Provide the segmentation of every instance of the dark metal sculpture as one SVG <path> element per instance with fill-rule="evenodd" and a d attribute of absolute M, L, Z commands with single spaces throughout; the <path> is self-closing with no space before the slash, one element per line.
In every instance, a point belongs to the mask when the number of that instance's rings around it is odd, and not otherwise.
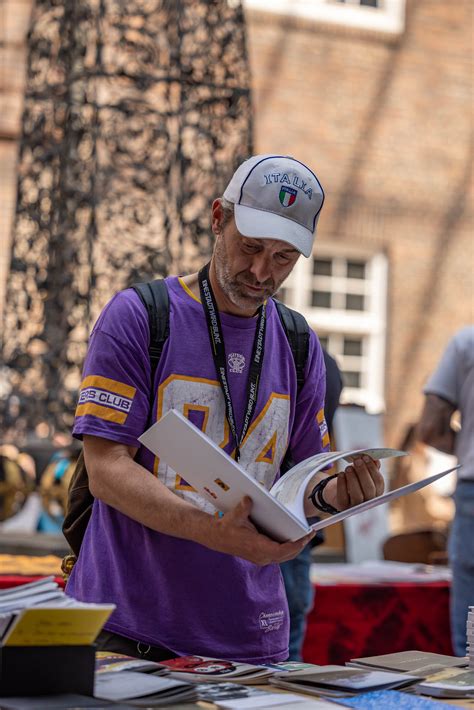
<path fill-rule="evenodd" d="M 221 193 L 234 167 L 251 152 L 251 108 L 243 13 L 239 2 L 219 0 L 37 0 L 28 42 L 29 56 L 19 169 L 18 196 L 5 314 L 3 351 L 10 392 L 21 411 L 15 422 L 16 431 L 45 420 L 56 430 L 65 430 L 71 425 L 89 329 L 101 308 L 114 292 L 133 282 L 172 272 L 181 273 L 194 269 L 211 251 L 209 215 L 211 200 Z M 7 398 L 3 400 L 3 429 L 7 424 Z"/>

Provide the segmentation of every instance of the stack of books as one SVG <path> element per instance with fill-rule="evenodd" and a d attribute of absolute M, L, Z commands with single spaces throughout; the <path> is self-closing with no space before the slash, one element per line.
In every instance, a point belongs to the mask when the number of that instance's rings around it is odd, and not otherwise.
<path fill-rule="evenodd" d="M 94 697 L 116 703 L 125 703 L 129 706 L 150 708 L 163 706 L 167 707 L 179 703 L 190 703 L 199 699 L 195 686 L 187 682 L 147 672 L 137 672 L 124 670 L 119 672 L 115 671 L 100 673 L 96 675 L 94 687 Z"/>
<path fill-rule="evenodd" d="M 20 646 L 85 645 L 92 643 L 115 607 L 113 604 L 90 604 L 78 601 L 64 593 L 52 576 L 42 578 L 36 581 L 0 591 L 0 643 L 3 647 L 7 645 Z"/>
<path fill-rule="evenodd" d="M 227 710 L 239 710 L 240 706 L 247 708 L 282 706 L 282 710 L 305 704 L 305 697 L 259 689 L 257 685 L 267 683 L 269 678 L 276 673 L 291 676 L 294 672 L 318 667 L 311 664 L 295 662 L 287 662 L 264 665 L 253 665 L 245 663 L 201 656 L 186 656 L 159 662 L 149 661 L 107 651 L 98 651 L 96 657 L 95 697 L 110 701 L 123 702 L 135 707 L 157 707 L 199 701 L 211 702 Z"/>
<path fill-rule="evenodd" d="M 415 691 L 421 694 L 439 698 L 461 699 L 474 697 L 474 672 L 471 670 L 463 670 L 452 668 L 448 668 L 441 672 L 430 676 L 424 681 L 415 687 Z"/>
<path fill-rule="evenodd" d="M 14 618 L 22 609 L 37 605 L 61 600 L 65 595 L 54 580 L 54 576 L 50 576 L 28 584 L 24 584 L 16 587 L 0 590 L 0 640 Z"/>
<path fill-rule="evenodd" d="M 467 654 L 469 662 L 469 668 L 474 670 L 474 606 L 470 606 L 469 609 L 467 619 Z"/>
<path fill-rule="evenodd" d="M 401 652 L 372 657 L 352 659 L 348 664 L 353 667 L 363 669 L 377 669 L 407 673 L 418 676 L 421 680 L 410 688 L 413 692 L 438 698 L 460 699 L 474 697 L 474 674 L 471 669 L 467 670 L 468 658 L 463 658 L 434 653 L 411 650 L 409 651 Z"/>
<path fill-rule="evenodd" d="M 409 651 L 398 652 L 376 656 L 366 657 L 352 659 L 345 665 L 360 668 L 376 669 L 397 672 L 407 672 L 425 678 L 433 674 L 443 671 L 448 668 L 464 668 L 468 665 L 466 658 L 461 658 L 437 653 L 414 650 L 407 650 Z"/>
<path fill-rule="evenodd" d="M 92 695 L 94 681 L 95 639 L 116 606 L 112 604 L 89 604 L 78 601 L 66 595 L 52 577 L 46 577 L 31 583 L 0 590 L 0 696 L 42 696 L 50 694 L 73 693 Z"/>

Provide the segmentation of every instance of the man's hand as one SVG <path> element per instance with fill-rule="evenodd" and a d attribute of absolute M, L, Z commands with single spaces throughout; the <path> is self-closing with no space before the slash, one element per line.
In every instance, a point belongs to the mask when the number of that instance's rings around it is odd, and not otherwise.
<path fill-rule="evenodd" d="M 354 506 L 377 497 L 384 492 L 384 481 L 380 469 L 380 461 L 376 461 L 366 454 L 358 458 L 334 479 L 330 481 L 324 490 L 323 497 L 325 501 L 340 511 Z"/>
<path fill-rule="evenodd" d="M 242 558 L 261 566 L 273 563 L 280 563 L 296 557 L 316 533 L 312 532 L 294 542 L 279 543 L 266 536 L 265 534 L 259 533 L 249 518 L 252 506 L 252 500 L 248 497 L 244 497 L 236 507 L 215 521 L 215 525 L 210 536 L 203 544 L 214 550 Z"/>

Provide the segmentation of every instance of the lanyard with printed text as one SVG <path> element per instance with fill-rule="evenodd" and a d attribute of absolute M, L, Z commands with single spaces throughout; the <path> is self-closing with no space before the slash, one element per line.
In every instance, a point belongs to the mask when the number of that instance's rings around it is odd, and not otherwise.
<path fill-rule="evenodd" d="M 258 321 L 253 346 L 252 356 L 247 383 L 247 404 L 245 409 L 242 429 L 239 437 L 236 424 L 227 375 L 226 357 L 223 333 L 217 306 L 212 289 L 209 277 L 209 263 L 199 271 L 199 284 L 202 304 L 206 318 L 210 340 L 212 354 L 225 401 L 227 418 L 235 443 L 235 458 L 238 462 L 240 455 L 240 446 L 245 437 L 252 419 L 257 402 L 258 390 L 263 362 L 266 321 L 266 307 L 264 303 L 258 310 Z"/>

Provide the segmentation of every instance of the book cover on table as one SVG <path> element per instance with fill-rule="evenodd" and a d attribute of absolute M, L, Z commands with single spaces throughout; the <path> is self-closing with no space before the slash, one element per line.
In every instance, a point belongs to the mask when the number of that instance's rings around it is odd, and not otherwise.
<path fill-rule="evenodd" d="M 296 691 L 307 692 L 335 697 L 340 695 L 355 694 L 377 689 L 389 689 L 416 684 L 421 678 L 403 673 L 396 673 L 371 669 L 358 669 L 335 665 L 329 665 L 296 672 L 289 675 L 285 674 L 277 674 L 268 682 L 279 687 Z"/>

